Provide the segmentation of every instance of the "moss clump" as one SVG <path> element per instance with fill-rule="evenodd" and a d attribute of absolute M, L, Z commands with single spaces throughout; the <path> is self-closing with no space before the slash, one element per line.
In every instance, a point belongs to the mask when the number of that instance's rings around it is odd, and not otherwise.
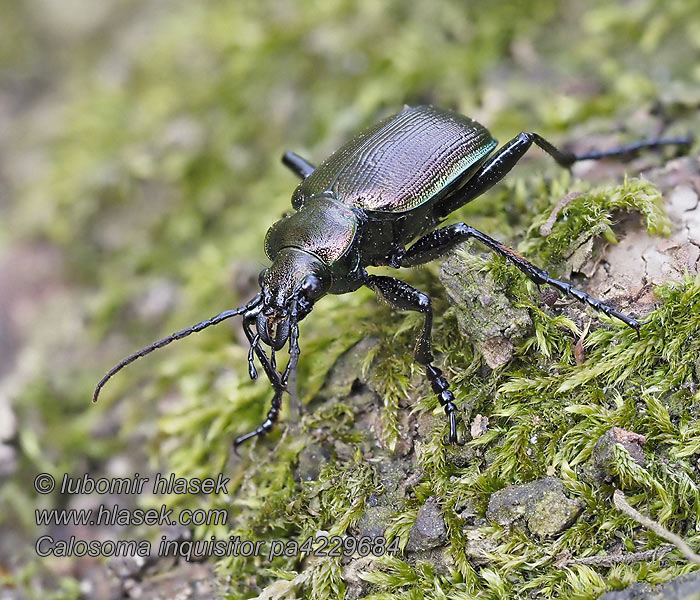
<path fill-rule="evenodd" d="M 453 304 L 460 332 L 477 343 L 479 350 L 489 367 L 496 368 L 505 364 L 512 358 L 514 350 L 513 341 L 521 341 L 532 324 L 528 311 L 522 307 L 514 307 L 507 298 L 504 287 L 495 285 L 493 274 L 486 268 L 487 262 L 470 254 L 464 246 L 459 253 L 454 253 L 442 262 L 440 276 L 446 292 Z"/>
<path fill-rule="evenodd" d="M 479 273 L 505 292 L 506 310 L 529 315 L 532 325 L 520 338 L 506 331 L 514 356 L 493 370 L 487 366 L 476 343 L 461 334 L 434 265 L 402 276 L 434 297 L 436 350 L 457 394 L 462 418 L 489 416 L 489 430 L 460 449 L 444 445 L 445 423 L 440 407 L 410 359 L 418 320 L 377 306 L 368 290 L 323 300 L 303 324 L 298 389 L 309 410 L 297 424 L 285 407 L 278 431 L 231 460 L 230 440 L 261 422 L 271 393 L 246 379 L 246 351 L 224 325 L 137 365 L 114 381 L 97 408 L 89 405 L 92 387 L 105 368 L 136 347 L 244 301 L 253 294 L 265 230 L 287 207 L 295 181 L 277 162 L 288 146 L 317 162 L 363 126 L 408 104 L 428 102 L 478 117 L 502 142 L 525 129 L 580 147 L 697 130 L 699 19 L 696 0 L 569 3 L 546 0 L 469 6 L 447 0 L 422 4 L 342 0 L 290 8 L 281 3 L 186 3 L 165 11 L 156 2 L 112 2 L 66 29 L 83 11 L 61 11 L 62 20 L 19 2 L 3 9 L 9 33 L 0 40 L 0 61 L 9 102 L 2 181 L 10 199 L 1 206 L 0 241 L 12 263 L 42 247 L 55 257 L 36 287 L 13 283 L 12 326 L 19 345 L 6 389 L 21 427 L 11 445 L 19 465 L 0 493 L 5 505 L 0 517 L 8 539 L 36 540 L 32 508 L 60 500 L 30 494 L 33 473 L 76 473 L 112 468 L 110 456 L 192 477 L 224 471 L 232 477 L 231 497 L 168 497 L 170 507 L 227 508 L 233 521 L 226 527 L 196 527 L 195 537 L 295 538 L 360 531 L 373 501 L 386 519 L 385 535 L 405 549 L 422 507 L 431 499 L 444 521 L 444 543 L 431 554 L 411 552 L 369 563 L 279 558 L 273 563 L 236 557 L 219 563 L 221 580 L 231 577 L 230 598 L 283 595 L 326 599 L 355 594 L 378 598 L 513 598 L 528 595 L 587 599 L 634 582 L 666 580 L 690 568 L 673 552 L 661 563 L 640 563 L 599 570 L 582 564 L 558 569 L 555 557 L 654 547 L 660 542 L 616 513 L 608 499 L 615 484 L 636 503 L 697 546 L 698 482 L 698 340 L 700 283 L 696 277 L 656 290 L 660 304 L 639 336 L 602 317 L 582 342 L 585 362 L 577 366 L 573 349 L 585 329 L 579 309 L 544 308 L 531 283 L 501 259 L 477 257 Z M 614 240 L 618 212 L 639 211 L 651 232 L 665 233 L 658 189 L 643 179 L 601 176 L 605 184 L 587 183 L 537 159 L 537 177 L 525 159 L 499 187 L 453 216 L 515 245 L 534 262 L 563 277 L 577 271 L 581 253 L 596 253 L 595 240 Z M 585 507 L 582 518 L 558 536 L 542 540 L 483 520 L 494 491 L 555 475 Z M 596 440 L 614 426 L 646 435 L 644 466 L 616 449 L 608 484 L 584 476 Z M 26 544 L 12 544 L 12 559 L 29 565 L 8 583 L 45 599 L 55 574 Z M 579 191 L 544 237 L 539 228 L 564 195 Z M 76 597 L 80 588 L 74 577 L 55 587 L 55 598 Z M 355 379 L 334 368 L 358 348 Z M 309 465 L 308 446 L 325 458 Z M 661 157 L 629 168 L 635 174 Z"/>
<path fill-rule="evenodd" d="M 575 182 L 574 187 L 582 192 L 565 206 L 558 215 L 550 233 L 544 237 L 539 231 L 549 217 L 548 211 L 555 207 L 535 207 L 541 211 L 533 221 L 519 249 L 529 257 L 537 258 L 541 264 L 552 265 L 565 264 L 569 271 L 558 275 L 569 276 L 571 269 L 570 260 L 576 251 L 594 237 L 603 236 L 609 243 L 617 243 L 612 224 L 620 211 L 634 211 L 640 213 L 644 219 L 648 233 L 656 235 L 667 235 L 670 231 L 670 223 L 663 210 L 663 199 L 658 189 L 651 182 L 635 178 L 625 179 L 622 185 L 611 185 L 594 188 L 583 182 Z M 556 200 L 556 187 L 551 186 L 549 196 Z"/>

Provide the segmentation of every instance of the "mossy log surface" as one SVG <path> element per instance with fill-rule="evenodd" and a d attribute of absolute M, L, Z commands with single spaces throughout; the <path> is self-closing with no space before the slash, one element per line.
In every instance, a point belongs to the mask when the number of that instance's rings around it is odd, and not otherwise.
<path fill-rule="evenodd" d="M 661 135 L 700 134 L 700 10 L 696 0 L 491 2 L 487 11 L 477 3 L 339 1 L 320 3 L 72 0 L 64 3 L 12 3 L 2 10 L 7 33 L 0 39 L 0 594 L 8 598 L 368 598 L 373 600 L 558 598 L 619 600 L 698 597 L 698 567 L 616 509 L 611 496 L 619 488 L 635 508 L 685 539 L 694 550 L 700 546 L 700 170 L 697 141 L 682 157 L 668 149 L 619 161 L 584 162 L 565 172 L 534 149 L 499 186 L 451 216 L 502 240 L 554 275 L 648 322 L 638 335 L 623 324 L 535 286 L 516 269 L 473 242 L 457 248 L 443 260 L 399 275 L 434 298 L 436 361 L 451 381 L 458 402 L 462 445 L 445 444 L 447 421 L 412 354 L 420 318 L 379 305 L 369 290 L 323 299 L 301 326 L 301 357 L 295 393 L 272 434 L 232 454 L 231 439 L 262 422 L 272 391 L 247 377 L 247 347 L 238 322 L 208 330 L 133 365 L 110 382 L 97 406 L 89 403 L 94 384 L 112 363 L 150 341 L 246 301 L 256 290 L 266 228 L 286 210 L 296 181 L 278 162 L 287 148 L 318 162 L 358 130 L 408 104 L 429 103 L 466 113 L 484 123 L 501 142 L 529 130 L 581 152 Z M 123 508 L 225 509 L 228 523 L 184 528 L 96 528 L 89 536 L 159 540 L 162 534 L 186 542 L 211 538 L 295 542 L 321 536 L 384 537 L 401 551 L 394 555 L 231 557 L 194 561 L 154 556 L 144 561 L 36 557 L 35 507 L 97 508 L 105 497 L 34 493 L 33 480 L 40 472 L 109 477 L 133 474 L 231 478 L 226 495 L 114 496 Z M 63 527 L 56 536 L 89 535 L 76 527 Z"/>

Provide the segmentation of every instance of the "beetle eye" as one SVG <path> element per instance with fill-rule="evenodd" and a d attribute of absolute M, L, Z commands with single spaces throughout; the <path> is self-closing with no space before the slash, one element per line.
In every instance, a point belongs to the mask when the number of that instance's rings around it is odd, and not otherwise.
<path fill-rule="evenodd" d="M 259 286 L 262 287 L 264 282 L 265 277 L 266 277 L 269 271 L 269 268 L 265 268 L 259 273 L 258 280 Z"/>
<path fill-rule="evenodd" d="M 321 281 L 317 276 L 312 274 L 308 274 L 302 282 L 301 289 L 302 292 L 307 299 L 312 300 L 316 298 L 321 294 L 322 290 L 322 285 Z"/>

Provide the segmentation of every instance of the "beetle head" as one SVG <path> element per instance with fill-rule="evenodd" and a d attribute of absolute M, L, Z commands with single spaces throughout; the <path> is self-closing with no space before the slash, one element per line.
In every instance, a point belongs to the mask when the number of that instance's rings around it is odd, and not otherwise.
<path fill-rule="evenodd" d="M 256 327 L 261 340 L 275 350 L 280 350 L 287 341 L 291 328 L 311 311 L 315 302 L 328 291 L 331 281 L 327 268 L 319 258 L 305 251 L 294 248 L 283 248 L 275 258 L 272 265 L 260 273 L 259 281 L 263 299 L 261 309 L 257 314 Z"/>
<path fill-rule="evenodd" d="M 257 355 L 276 393 L 280 394 L 286 389 L 288 378 L 295 368 L 299 354 L 298 339 L 298 324 L 311 310 L 315 302 L 327 292 L 331 284 L 331 276 L 325 264 L 317 257 L 307 252 L 294 248 L 284 248 L 277 255 L 271 267 L 262 271 L 259 280 L 261 291 L 243 306 L 222 312 L 214 317 L 172 334 L 126 357 L 106 373 L 98 383 L 93 394 L 93 401 L 96 402 L 101 390 L 109 379 L 122 369 L 136 360 L 171 343 L 235 316 L 242 315 L 244 331 L 251 344 L 248 361 L 250 377 L 254 379 L 258 376 L 252 359 Z M 289 339 L 290 346 L 290 358 L 283 374 L 276 371 L 275 351 L 280 350 Z M 260 340 L 272 349 L 272 356 L 268 357 L 261 346 Z M 250 330 L 254 322 L 257 330 L 257 336 Z"/>

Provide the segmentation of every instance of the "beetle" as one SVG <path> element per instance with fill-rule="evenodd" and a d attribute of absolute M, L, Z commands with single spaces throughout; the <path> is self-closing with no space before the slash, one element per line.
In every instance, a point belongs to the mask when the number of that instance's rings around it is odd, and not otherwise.
<path fill-rule="evenodd" d="M 499 182 L 535 143 L 564 168 L 582 160 L 625 156 L 642 149 L 667 145 L 690 146 L 691 137 L 647 140 L 605 151 L 576 154 L 561 150 L 536 133 L 522 132 L 500 148 L 486 127 L 467 116 L 426 105 L 405 108 L 359 133 L 317 167 L 293 152 L 286 152 L 281 161 L 301 179 L 292 196 L 293 213 L 272 224 L 265 237 L 265 251 L 272 264 L 259 274 L 260 292 L 241 307 L 224 312 L 160 340 L 123 359 L 101 378 L 92 396 L 95 403 L 103 386 L 112 376 L 133 361 L 172 342 L 238 315 L 243 315 L 243 330 L 249 342 L 248 366 L 251 379 L 257 378 L 256 356 L 274 391 L 267 417 L 259 427 L 235 439 L 234 448 L 249 439 L 269 432 L 278 418 L 284 393 L 299 359 L 299 324 L 323 295 L 348 293 L 366 285 L 396 309 L 420 312 L 424 320 L 415 346 L 414 359 L 424 367 L 428 380 L 448 418 L 450 443 L 457 442 L 456 403 L 448 382 L 434 362 L 430 339 L 433 314 L 430 297 L 398 278 L 369 274 L 367 266 L 412 267 L 434 260 L 471 237 L 514 264 L 537 284 L 547 284 L 604 314 L 615 317 L 637 331 L 643 323 L 536 267 L 514 250 L 463 222 L 438 227 L 449 214 L 471 201 Z M 283 373 L 277 370 L 275 353 L 288 344 L 289 360 Z M 269 357 L 263 345 L 271 348 Z"/>

